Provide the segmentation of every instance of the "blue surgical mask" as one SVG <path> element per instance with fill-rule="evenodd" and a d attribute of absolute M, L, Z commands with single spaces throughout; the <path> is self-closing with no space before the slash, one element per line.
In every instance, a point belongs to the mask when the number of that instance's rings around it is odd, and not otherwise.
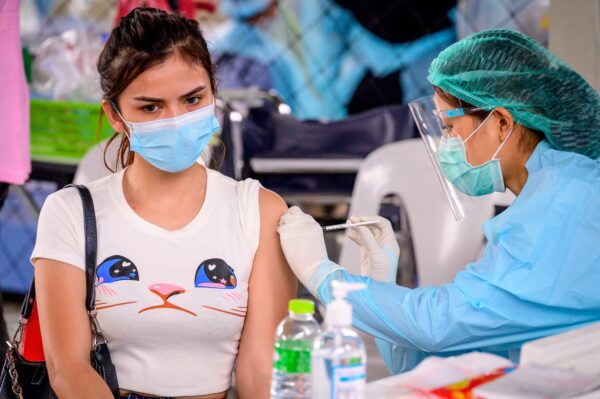
<path fill-rule="evenodd" d="M 129 123 L 121 116 L 124 122 L 129 128 L 130 150 L 139 153 L 147 161 L 157 168 L 170 173 L 176 173 L 187 169 L 197 161 L 215 132 L 217 132 L 220 126 L 214 112 L 214 102 L 209 105 L 194 111 L 175 117 L 140 123 Z"/>
<path fill-rule="evenodd" d="M 459 137 L 442 137 L 439 147 L 438 154 L 438 160 L 444 174 L 457 190 L 465 194 L 471 196 L 480 196 L 490 194 L 494 192 L 504 192 L 506 189 L 504 183 L 500 162 L 496 157 L 512 133 L 512 129 L 492 157 L 490 161 L 478 166 L 474 166 L 469 163 L 467 159 L 465 144 L 483 125 L 491 115 L 491 113 L 464 141 Z"/>

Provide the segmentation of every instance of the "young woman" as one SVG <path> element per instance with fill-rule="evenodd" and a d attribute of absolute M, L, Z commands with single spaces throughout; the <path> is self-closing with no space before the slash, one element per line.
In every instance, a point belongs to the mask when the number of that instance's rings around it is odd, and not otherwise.
<path fill-rule="evenodd" d="M 123 136 L 118 158 L 125 169 L 88 185 L 95 203 L 98 232 L 98 265 L 96 271 L 96 304 L 99 322 L 108 342 L 123 398 L 165 397 L 190 398 L 225 398 L 236 359 L 236 383 L 240 398 L 268 398 L 274 329 L 285 314 L 287 300 L 295 295 L 296 283 L 282 252 L 275 228 L 287 205 L 276 195 L 259 187 L 257 181 L 234 181 L 196 162 L 219 125 L 214 115 L 215 84 L 213 66 L 197 22 L 154 9 L 135 9 L 114 29 L 97 63 L 104 97 L 102 107 L 115 131 Z M 60 398 L 112 398 L 108 387 L 89 364 L 91 333 L 85 306 L 84 241 L 82 206 L 76 190 L 66 188 L 47 198 L 40 216 L 36 246 L 32 254 L 43 342 L 52 387 Z"/>

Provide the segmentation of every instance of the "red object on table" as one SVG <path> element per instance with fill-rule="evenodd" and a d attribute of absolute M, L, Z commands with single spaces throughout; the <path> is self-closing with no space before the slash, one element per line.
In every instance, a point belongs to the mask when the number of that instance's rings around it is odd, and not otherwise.
<path fill-rule="evenodd" d="M 515 369 L 512 367 L 508 368 L 501 368 L 487 374 L 458 382 L 444 387 L 431 390 L 430 393 L 439 398 L 446 399 L 473 399 L 472 390 L 478 386 L 492 381 L 507 374 Z"/>

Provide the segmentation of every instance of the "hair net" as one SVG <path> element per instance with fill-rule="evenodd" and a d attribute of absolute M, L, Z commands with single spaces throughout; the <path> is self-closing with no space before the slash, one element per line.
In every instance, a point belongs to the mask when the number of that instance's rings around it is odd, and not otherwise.
<path fill-rule="evenodd" d="M 266 10 L 275 0 L 221 0 L 219 4 L 222 12 L 232 18 L 241 20 L 250 18 Z"/>
<path fill-rule="evenodd" d="M 586 155 L 595 159 L 600 156 L 600 99 L 597 92 L 577 73 L 565 63 L 529 36 L 509 30 L 493 29 L 473 34 L 443 50 L 430 66 L 428 81 L 460 99 L 479 107 L 489 106 L 506 108 L 517 123 L 534 130 L 541 131 L 552 145 L 559 150 L 570 151 Z"/>

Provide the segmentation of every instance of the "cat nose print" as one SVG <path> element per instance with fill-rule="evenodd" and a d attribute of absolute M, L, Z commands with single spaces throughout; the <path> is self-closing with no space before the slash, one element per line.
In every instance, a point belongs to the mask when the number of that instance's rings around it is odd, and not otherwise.
<path fill-rule="evenodd" d="M 183 294 L 186 290 L 182 287 L 177 285 L 166 283 L 156 283 L 149 286 L 148 289 L 152 292 L 163 298 L 167 298 L 177 294 Z"/>
<path fill-rule="evenodd" d="M 149 310 L 162 309 L 173 309 L 182 311 L 190 314 L 194 316 L 198 316 L 194 312 L 172 303 L 168 301 L 171 296 L 184 293 L 186 291 L 183 287 L 176 285 L 168 283 L 156 283 L 149 286 L 148 289 L 155 294 L 161 298 L 162 303 L 158 305 L 148 307 L 140 310 L 139 313 L 145 312 Z"/>

